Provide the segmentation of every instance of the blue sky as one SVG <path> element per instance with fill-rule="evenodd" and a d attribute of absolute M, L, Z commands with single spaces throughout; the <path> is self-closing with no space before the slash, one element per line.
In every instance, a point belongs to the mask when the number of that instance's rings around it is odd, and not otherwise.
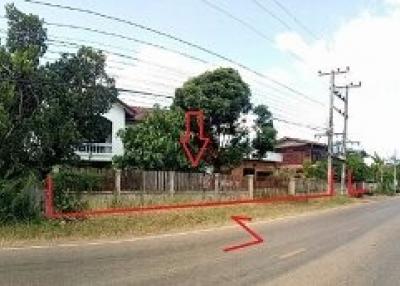
<path fill-rule="evenodd" d="M 306 26 L 320 38 L 315 39 L 305 32 L 271 0 L 257 0 L 291 26 L 290 31 L 262 10 L 251 0 L 208 0 L 250 24 L 272 40 L 266 40 L 247 28 L 208 6 L 201 0 L 140 1 L 136 0 L 103 1 L 97 0 L 46 0 L 52 3 L 90 9 L 133 21 L 169 33 L 217 52 L 278 80 L 326 104 L 328 97 L 328 83 L 326 78 L 318 78 L 317 70 L 351 66 L 353 73 L 343 80 L 362 80 L 365 88 L 352 94 L 350 110 L 352 114 L 349 127 L 354 139 L 361 140 L 367 150 L 377 150 L 388 154 L 400 144 L 400 136 L 385 128 L 370 116 L 378 106 L 386 120 L 391 120 L 386 111 L 400 103 L 396 98 L 400 90 L 392 74 L 397 68 L 397 52 L 400 48 L 400 42 L 396 37 L 400 21 L 400 9 L 399 0 L 339 0 L 335 1 L 299 0 L 278 0 L 286 7 Z M 109 72 L 117 77 L 117 86 L 132 88 L 173 95 L 174 88 L 179 86 L 189 77 L 218 66 L 230 65 L 205 53 L 170 40 L 136 28 L 84 14 L 30 4 L 17 0 L 14 4 L 23 11 L 38 14 L 47 21 L 85 26 L 138 38 L 203 58 L 215 65 L 203 65 L 173 54 L 163 52 L 124 40 L 71 29 L 48 27 L 49 37 L 74 38 L 89 41 L 94 41 L 134 50 L 123 53 L 157 64 L 168 66 L 170 70 L 163 70 L 134 62 L 131 67 L 116 66 L 117 59 L 109 54 Z M 267 104 L 275 115 L 299 123 L 321 127 L 326 127 L 327 107 L 316 104 L 273 84 L 274 91 L 264 84 L 272 84 L 238 69 L 252 88 L 254 104 Z M 280 136 L 293 136 L 313 139 L 316 131 L 287 124 L 276 123 Z M 154 100 L 125 97 L 134 104 L 154 104 Z M 339 133 L 341 126 L 340 118 L 335 118 L 335 127 Z M 365 129 L 366 125 L 381 134 L 373 134 Z M 61 51 L 67 48 L 50 47 L 51 51 Z M 0 28 L 6 28 L 6 22 L 0 18 Z M 174 73 L 173 68 L 184 71 L 185 75 Z M 106 48 L 115 52 L 122 52 L 117 48 Z M 387 100 L 376 101 L 376 95 Z M 390 142 L 387 147 L 381 141 Z M 49 54 L 51 58 L 57 55 Z M 74 51 L 75 47 L 67 50 Z M 0 8 L 3 15 L 4 9 Z"/>

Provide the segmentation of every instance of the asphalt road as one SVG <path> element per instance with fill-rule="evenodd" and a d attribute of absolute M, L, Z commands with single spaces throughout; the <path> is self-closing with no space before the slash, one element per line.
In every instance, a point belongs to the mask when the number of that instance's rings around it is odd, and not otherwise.
<path fill-rule="evenodd" d="M 221 251 L 226 246 L 246 241 L 249 237 L 239 227 L 225 228 L 208 231 L 127 241 L 104 242 L 64 245 L 46 248 L 0 249 L 0 285 L 129 285 L 297 285 L 348 285 L 357 286 L 380 285 L 400 285 L 400 197 L 388 200 L 365 204 L 304 216 L 266 223 L 258 223 L 251 225 L 265 238 L 265 243 L 232 252 Z"/>

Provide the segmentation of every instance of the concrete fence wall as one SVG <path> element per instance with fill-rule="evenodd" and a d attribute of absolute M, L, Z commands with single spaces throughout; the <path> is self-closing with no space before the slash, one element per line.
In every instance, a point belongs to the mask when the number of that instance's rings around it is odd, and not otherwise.
<path fill-rule="evenodd" d="M 283 195 L 308 194 L 319 193 L 326 191 L 326 181 L 322 180 L 311 179 L 285 178 L 273 176 L 265 178 L 261 181 L 256 181 L 253 175 L 249 175 L 242 178 L 237 178 L 231 175 L 223 174 L 194 173 L 190 172 L 160 171 L 125 170 L 97 169 L 96 171 L 103 179 L 100 193 L 95 193 L 92 195 L 103 195 L 110 194 L 139 196 L 166 196 L 190 195 L 194 197 L 234 197 L 258 198 L 271 197 Z M 82 169 L 83 173 L 88 170 Z"/>

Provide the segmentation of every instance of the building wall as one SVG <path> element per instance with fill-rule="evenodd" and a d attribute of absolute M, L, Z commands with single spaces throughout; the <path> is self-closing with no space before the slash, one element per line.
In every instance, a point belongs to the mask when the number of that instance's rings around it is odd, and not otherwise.
<path fill-rule="evenodd" d="M 311 158 L 311 149 L 307 146 L 302 146 L 298 147 L 289 147 L 281 149 L 279 151 L 282 155 L 282 165 L 302 165 L 304 161 L 312 159 Z"/>
<path fill-rule="evenodd" d="M 293 165 L 302 166 L 305 161 L 309 161 L 314 162 L 322 159 L 326 157 L 327 151 L 325 146 L 315 145 L 308 144 L 308 145 L 288 147 L 280 148 L 276 150 L 282 154 L 282 166 Z"/>
<path fill-rule="evenodd" d="M 121 129 L 125 129 L 126 125 L 125 124 L 125 112 L 123 108 L 120 104 L 113 104 L 110 110 L 105 114 L 103 116 L 112 122 L 112 134 L 111 138 L 112 146 L 112 151 L 113 155 L 123 155 L 124 151 L 123 144 L 121 139 L 118 135 L 118 133 Z"/>
<path fill-rule="evenodd" d="M 277 163 L 258 160 L 244 160 L 240 165 L 231 170 L 231 174 L 235 179 L 239 180 L 243 180 L 246 174 L 250 174 L 251 173 L 255 176 L 255 180 L 262 180 L 266 176 L 271 175 L 276 171 L 277 167 Z"/>

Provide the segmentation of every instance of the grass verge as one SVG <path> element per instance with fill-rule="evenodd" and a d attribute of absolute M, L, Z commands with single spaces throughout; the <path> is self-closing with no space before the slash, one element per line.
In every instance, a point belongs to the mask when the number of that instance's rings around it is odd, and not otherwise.
<path fill-rule="evenodd" d="M 232 206 L 205 208 L 186 209 L 171 211 L 162 211 L 147 213 L 134 213 L 128 216 L 97 217 L 80 221 L 41 221 L 33 223 L 24 223 L 0 226 L 0 247 L 18 246 L 28 244 L 51 243 L 68 240 L 109 239 L 182 231 L 231 224 L 230 216 L 235 215 L 246 215 L 251 217 L 255 220 L 270 219 L 303 213 L 321 209 L 332 208 L 356 202 L 356 199 L 340 196 L 331 198 L 315 199 L 304 202 L 236 205 Z"/>

